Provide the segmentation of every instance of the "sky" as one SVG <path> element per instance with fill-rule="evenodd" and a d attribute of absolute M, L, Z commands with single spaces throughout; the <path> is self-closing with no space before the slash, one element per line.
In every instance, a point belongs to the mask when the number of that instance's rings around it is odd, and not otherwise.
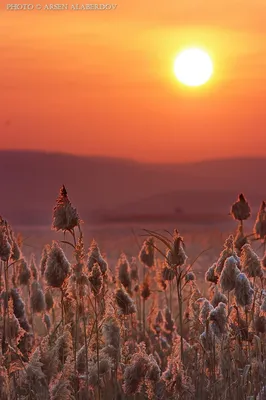
<path fill-rule="evenodd" d="M 0 1 L 0 149 L 31 149 L 87 155 L 100 155 L 128 158 L 146 162 L 186 162 L 219 158 L 250 156 L 266 156 L 266 112 L 266 47 L 265 0 L 166 0 L 125 0 L 116 2 L 117 6 L 114 11 L 8 11 L 4 0 Z M 214 75 L 206 85 L 190 89 L 179 83 L 174 75 L 173 66 L 175 58 L 181 50 L 188 47 L 199 47 L 207 51 L 214 63 Z M 52 0 L 48 1 L 39 0 L 37 4 L 56 4 Z M 79 2 L 64 2 L 70 6 Z"/>

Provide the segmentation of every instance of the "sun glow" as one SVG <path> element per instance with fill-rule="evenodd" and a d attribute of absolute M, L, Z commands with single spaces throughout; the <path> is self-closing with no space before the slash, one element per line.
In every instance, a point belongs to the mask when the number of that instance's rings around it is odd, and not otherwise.
<path fill-rule="evenodd" d="M 182 83 L 188 86 L 199 86 L 205 84 L 209 80 L 213 73 L 213 64 L 211 59 L 208 54 L 204 51 L 200 49 L 196 48 L 191 48 L 181 52 L 176 58 L 174 64 L 174 72 L 178 80 Z"/>

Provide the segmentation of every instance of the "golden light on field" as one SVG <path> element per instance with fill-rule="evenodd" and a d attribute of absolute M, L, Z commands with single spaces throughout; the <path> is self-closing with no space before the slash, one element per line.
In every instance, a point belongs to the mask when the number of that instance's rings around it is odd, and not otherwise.
<path fill-rule="evenodd" d="M 177 78 L 180 82 L 188 86 L 199 86 L 205 84 L 209 80 L 213 73 L 213 64 L 211 59 L 209 55 L 204 51 L 200 49 L 196 48 L 191 48 L 183 51 L 176 57 L 174 64 L 174 71 Z"/>

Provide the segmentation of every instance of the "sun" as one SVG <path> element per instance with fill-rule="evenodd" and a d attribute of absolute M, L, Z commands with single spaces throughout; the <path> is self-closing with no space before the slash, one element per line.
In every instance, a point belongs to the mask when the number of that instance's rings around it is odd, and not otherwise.
<path fill-rule="evenodd" d="M 198 48 L 190 48 L 181 52 L 176 58 L 174 64 L 174 72 L 178 80 L 182 83 L 188 86 L 199 86 L 205 84 L 209 80 L 213 73 L 213 64 L 211 59 L 209 55 L 204 51 Z"/>

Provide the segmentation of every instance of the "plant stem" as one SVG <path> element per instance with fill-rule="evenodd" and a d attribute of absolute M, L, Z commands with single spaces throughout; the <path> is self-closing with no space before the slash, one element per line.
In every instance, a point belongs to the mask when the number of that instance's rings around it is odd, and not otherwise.
<path fill-rule="evenodd" d="M 97 366 L 98 384 L 98 400 L 102 399 L 101 398 L 100 383 L 100 376 L 99 359 L 99 332 L 98 321 L 97 304 L 97 300 L 95 295 L 95 312 L 96 330 L 96 341 L 97 359 Z"/>
<path fill-rule="evenodd" d="M 87 335 L 86 328 L 85 317 L 84 300 L 82 297 L 83 313 L 84 311 L 83 320 L 84 337 L 85 343 L 85 351 L 86 369 L 86 387 L 87 391 L 89 390 L 88 373 L 88 350 Z"/>
<path fill-rule="evenodd" d="M 181 360 L 184 366 L 184 354 L 183 335 L 183 322 L 182 317 L 183 313 L 182 306 L 182 290 L 181 285 L 180 272 L 178 277 L 178 274 L 177 268 L 175 269 L 176 279 L 177 290 L 178 300 L 179 312 L 180 338 L 181 338 L 180 343 Z"/>

